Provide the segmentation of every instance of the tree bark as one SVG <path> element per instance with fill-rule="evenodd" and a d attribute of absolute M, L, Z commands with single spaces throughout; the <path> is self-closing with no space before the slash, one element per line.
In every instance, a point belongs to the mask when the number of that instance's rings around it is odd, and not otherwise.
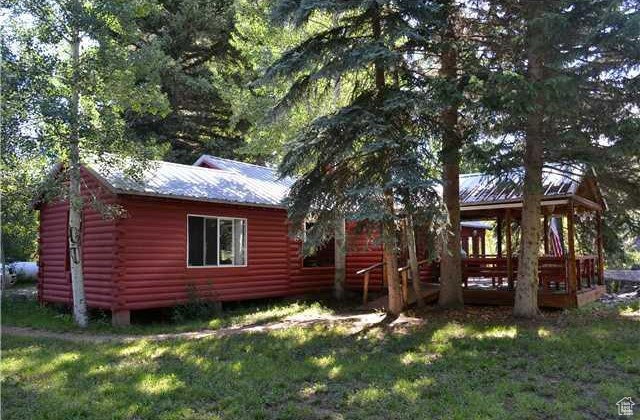
<path fill-rule="evenodd" d="M 81 192 L 81 178 L 79 146 L 79 89 L 78 84 L 80 44 L 80 37 L 79 30 L 75 29 L 71 40 L 72 60 L 72 79 L 71 83 L 70 112 L 69 165 L 69 223 L 68 228 L 69 256 L 72 287 L 74 320 L 80 327 L 86 327 L 88 322 L 84 286 L 82 255 L 82 228 L 83 198 Z"/>
<path fill-rule="evenodd" d="M 383 222 L 382 236 L 383 242 L 383 253 L 384 269 L 386 273 L 388 292 L 388 312 L 392 314 L 397 315 L 401 313 L 404 307 L 402 292 L 399 279 L 397 257 L 397 244 L 395 224 L 391 217 Z M 395 214 L 393 194 L 385 193 L 385 205 L 386 209 L 389 214 Z"/>
<path fill-rule="evenodd" d="M 525 130 L 525 138 L 523 207 L 521 221 L 521 238 L 514 308 L 514 316 L 526 318 L 533 318 L 539 316 L 538 301 L 538 262 L 541 234 L 540 218 L 541 214 L 540 205 L 543 191 L 542 180 L 543 154 L 543 126 L 544 122 L 543 97 L 540 91 L 543 77 L 543 58 L 540 52 L 541 38 L 540 30 L 529 23 L 527 31 L 527 74 L 528 80 L 534 91 L 533 108 L 528 114 Z M 529 22 L 539 17 L 540 11 L 538 2 L 527 2 Z"/>
<path fill-rule="evenodd" d="M 449 308 L 463 306 L 461 257 L 460 248 L 460 215 L 459 194 L 460 152 L 462 141 L 458 128 L 458 103 L 453 103 L 442 112 L 441 117 L 443 127 L 442 150 L 443 174 L 443 200 L 449 216 L 449 231 L 446 238 L 441 258 L 441 272 L 439 300 L 439 306 Z M 444 35 L 444 42 L 447 46 L 441 54 L 441 65 L 440 74 L 450 83 L 456 83 L 457 73 L 457 59 L 454 6 L 449 4 L 448 26 Z"/>
<path fill-rule="evenodd" d="M 412 216 L 407 216 L 406 221 L 406 231 L 407 245 L 409 257 L 409 262 L 412 280 L 412 284 L 416 298 L 417 306 L 420 307 L 426 306 L 422 297 L 422 290 L 420 280 L 420 272 L 418 262 L 416 245 L 415 234 L 415 228 Z"/>
<path fill-rule="evenodd" d="M 334 276 L 334 296 L 336 300 L 343 300 L 344 298 L 345 283 L 346 277 L 346 224 L 343 216 L 339 215 L 336 220 L 336 224 L 334 232 L 335 247 L 334 260 L 335 269 Z"/>
<path fill-rule="evenodd" d="M 399 280 L 397 258 L 397 244 L 395 224 L 394 220 L 395 214 L 395 204 L 393 192 L 385 187 L 384 204 L 386 215 L 386 219 L 382 224 L 383 258 L 388 290 L 388 306 L 387 310 L 392 314 L 400 314 L 404 308 Z M 383 64 L 378 60 L 374 64 L 374 78 L 376 89 L 376 102 L 378 107 L 381 108 L 384 99 L 385 83 L 385 72 Z M 380 12 L 380 8 L 378 4 L 374 2 L 372 6 L 372 35 L 375 40 L 381 40 L 382 28 Z M 389 154 L 385 153 L 386 158 L 384 164 L 384 169 L 388 174 L 390 162 L 388 158 Z M 387 173 L 385 175 L 385 185 L 388 178 Z"/>

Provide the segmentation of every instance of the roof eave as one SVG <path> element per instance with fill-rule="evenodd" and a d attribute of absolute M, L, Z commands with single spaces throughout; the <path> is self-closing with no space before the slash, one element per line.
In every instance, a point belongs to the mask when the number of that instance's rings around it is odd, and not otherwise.
<path fill-rule="evenodd" d="M 180 195 L 164 194 L 149 192 L 143 192 L 120 189 L 116 189 L 115 193 L 119 195 L 123 195 L 147 197 L 169 199 L 187 201 L 203 202 L 216 204 L 235 205 L 249 207 L 255 207 L 285 210 L 288 208 L 284 205 L 280 205 L 263 203 L 256 203 L 236 201 L 211 199 L 207 198 L 184 196 Z"/>
<path fill-rule="evenodd" d="M 473 209 L 474 207 L 478 207 L 491 205 L 493 206 L 497 205 L 516 204 L 522 204 L 523 201 L 521 197 L 516 199 L 496 200 L 486 201 L 481 201 L 470 203 L 460 203 L 460 208 L 467 210 Z M 545 196 L 541 201 L 542 205 L 546 205 L 544 203 L 556 200 L 560 200 L 567 199 L 574 197 L 574 194 L 561 194 L 563 195 Z"/>

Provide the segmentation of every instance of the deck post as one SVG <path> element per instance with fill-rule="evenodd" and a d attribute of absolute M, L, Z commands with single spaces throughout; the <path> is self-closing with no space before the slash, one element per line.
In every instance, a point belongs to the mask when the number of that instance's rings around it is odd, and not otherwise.
<path fill-rule="evenodd" d="M 574 203 L 571 199 L 569 203 L 569 208 L 567 216 L 568 238 L 568 249 L 569 253 L 568 258 L 569 258 L 568 265 L 568 275 L 567 290 L 569 294 L 575 294 L 577 290 L 577 271 L 575 247 L 575 237 L 574 214 Z"/>
<path fill-rule="evenodd" d="M 472 234 L 472 254 L 474 258 L 478 258 L 480 254 L 479 243 L 479 236 L 477 232 L 477 230 L 475 235 Z"/>
<path fill-rule="evenodd" d="M 513 273 L 512 248 L 512 226 L 511 209 L 506 209 L 506 238 L 507 270 L 507 276 L 509 290 L 514 288 Z"/>
<path fill-rule="evenodd" d="M 481 236 L 481 255 L 483 258 L 486 257 L 486 242 L 485 233 L 482 233 Z"/>
<path fill-rule="evenodd" d="M 498 257 L 502 257 L 502 222 L 503 222 L 501 217 L 497 217 L 496 231 L 497 249 L 497 255 Z"/>
<path fill-rule="evenodd" d="M 363 295 L 363 305 L 366 305 L 368 301 L 368 295 L 369 281 L 370 273 L 368 270 L 365 274 L 364 278 Z M 384 275 L 384 268 L 383 270 L 383 277 Z"/>
<path fill-rule="evenodd" d="M 402 282 L 402 289 L 403 299 L 406 306 L 408 303 L 409 296 L 408 295 L 408 270 L 404 270 L 402 273 L 402 278 L 401 276 Z"/>
<path fill-rule="evenodd" d="M 597 220 L 597 249 L 598 271 L 598 280 L 597 285 L 604 285 L 604 265 L 603 242 L 603 233 L 602 218 L 602 214 L 599 210 L 596 214 Z"/>
<path fill-rule="evenodd" d="M 543 233 L 544 237 L 543 241 L 544 245 L 544 253 L 545 255 L 549 255 L 549 217 L 546 213 L 543 218 Z"/>

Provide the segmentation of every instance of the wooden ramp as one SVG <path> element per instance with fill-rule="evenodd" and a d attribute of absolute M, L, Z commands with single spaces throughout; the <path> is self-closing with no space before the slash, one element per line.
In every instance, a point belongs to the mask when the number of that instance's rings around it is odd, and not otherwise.
<path fill-rule="evenodd" d="M 422 296 L 426 303 L 433 302 L 437 300 L 439 292 L 439 286 L 431 283 L 422 283 Z M 376 299 L 369 302 L 365 305 L 360 306 L 362 310 L 386 310 L 388 305 L 388 295 L 385 294 Z M 416 301 L 416 296 L 411 287 L 408 291 L 407 307 L 413 305 Z"/>

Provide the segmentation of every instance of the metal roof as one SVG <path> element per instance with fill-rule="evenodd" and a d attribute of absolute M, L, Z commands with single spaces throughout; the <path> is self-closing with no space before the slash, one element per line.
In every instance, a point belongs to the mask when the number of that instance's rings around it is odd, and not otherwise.
<path fill-rule="evenodd" d="M 478 173 L 460 175 L 460 195 L 461 205 L 465 206 L 501 202 L 518 201 L 522 200 L 523 190 L 523 171 L 514 171 L 500 177 Z M 581 181 L 582 175 L 575 175 L 575 168 L 572 172 L 567 168 L 544 168 L 543 173 L 543 184 L 544 198 L 554 198 L 570 196 L 575 194 Z"/>
<path fill-rule="evenodd" d="M 158 196 L 182 199 L 277 207 L 285 207 L 283 203 L 295 179 L 290 177 L 280 178 L 276 169 L 207 155 L 203 155 L 192 165 L 187 165 L 151 160 L 143 171 L 142 179 L 138 181 L 129 176 L 122 168 L 90 159 L 85 159 L 86 166 L 117 193 Z M 488 203 L 518 201 L 522 200 L 522 171 L 515 171 L 505 176 L 499 177 L 478 173 L 460 175 L 460 196 L 462 207 Z M 574 195 L 577 190 L 580 180 L 568 175 L 568 170 L 558 169 L 544 169 L 543 174 L 544 198 Z"/>
<path fill-rule="evenodd" d="M 284 207 L 283 199 L 288 195 L 291 180 L 278 180 L 276 171 L 269 168 L 235 162 L 235 165 L 228 164 L 226 168 L 216 169 L 151 160 L 144 170 L 140 181 L 136 181 L 121 168 L 97 162 L 85 163 L 87 167 L 117 193 L 157 196 L 182 199 L 276 207 Z"/>
<path fill-rule="evenodd" d="M 215 169 L 228 171 L 243 175 L 252 179 L 268 182 L 274 182 L 285 185 L 289 187 L 294 183 L 295 179 L 288 177 L 281 178 L 275 168 L 246 163 L 228 159 L 213 156 L 204 154 L 192 165 L 197 166 L 201 166 L 206 165 Z"/>

